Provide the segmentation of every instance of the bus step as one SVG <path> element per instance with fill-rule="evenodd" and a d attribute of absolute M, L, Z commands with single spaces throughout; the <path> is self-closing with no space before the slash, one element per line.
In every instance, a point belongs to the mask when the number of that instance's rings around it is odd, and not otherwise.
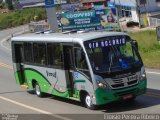
<path fill-rule="evenodd" d="M 73 100 L 80 101 L 78 98 L 72 97 L 68 97 Z"/>
<path fill-rule="evenodd" d="M 21 85 L 20 87 L 24 89 L 28 89 L 28 86 L 26 85 Z"/>

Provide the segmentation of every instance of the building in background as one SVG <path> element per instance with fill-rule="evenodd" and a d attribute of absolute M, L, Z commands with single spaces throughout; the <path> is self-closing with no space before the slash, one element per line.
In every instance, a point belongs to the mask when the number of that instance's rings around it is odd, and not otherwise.
<path fill-rule="evenodd" d="M 80 0 L 81 3 L 84 9 L 96 9 L 96 10 L 100 9 L 104 9 L 108 6 L 107 5 L 108 0 Z"/>
<path fill-rule="evenodd" d="M 14 1 L 13 2 L 13 3 L 15 7 L 15 9 L 22 9 L 26 7 L 30 7 L 34 6 L 32 7 L 38 6 L 44 6 L 44 0 L 16 0 Z M 43 5 L 41 5 L 41 4 L 42 4 Z"/>
<path fill-rule="evenodd" d="M 132 21 L 138 22 L 142 19 L 140 18 L 141 16 L 142 15 L 147 13 L 153 14 L 151 13 L 160 11 L 160 0 L 109 0 L 115 4 L 117 9 L 118 9 L 118 13 L 120 17 L 127 17 L 131 18 Z"/>
<path fill-rule="evenodd" d="M 45 5 L 44 0 L 15 0 L 14 3 L 17 9 L 27 8 L 34 7 L 44 7 Z M 67 0 L 54 0 L 54 4 L 66 4 L 67 2 Z"/>

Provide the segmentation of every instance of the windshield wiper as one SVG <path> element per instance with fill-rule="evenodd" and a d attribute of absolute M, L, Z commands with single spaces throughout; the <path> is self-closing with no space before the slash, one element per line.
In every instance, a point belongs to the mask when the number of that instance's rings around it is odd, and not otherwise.
<path fill-rule="evenodd" d="M 111 56 L 109 68 L 108 73 L 112 72 L 111 71 L 111 69 L 113 62 L 113 55 L 111 53 Z"/>
<path fill-rule="evenodd" d="M 113 65 L 113 54 L 116 56 L 116 58 L 119 62 L 119 57 L 116 53 L 113 46 L 111 46 L 111 53 L 112 51 L 113 53 L 112 55 L 112 53 L 111 54 L 110 65 L 109 66 L 108 73 L 110 74 L 111 73 L 112 63 Z"/>

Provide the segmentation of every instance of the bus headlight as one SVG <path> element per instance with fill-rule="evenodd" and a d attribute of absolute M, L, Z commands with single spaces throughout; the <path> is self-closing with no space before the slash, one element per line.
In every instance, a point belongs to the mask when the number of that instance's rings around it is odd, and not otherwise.
<path fill-rule="evenodd" d="M 107 88 L 107 85 L 99 81 L 97 81 L 97 84 L 99 88 Z"/>
<path fill-rule="evenodd" d="M 141 81 L 142 81 L 146 80 L 146 73 L 145 72 L 141 75 L 140 80 Z"/>
<path fill-rule="evenodd" d="M 102 88 L 106 88 L 107 86 L 106 85 L 102 83 L 98 83 L 98 87 Z"/>

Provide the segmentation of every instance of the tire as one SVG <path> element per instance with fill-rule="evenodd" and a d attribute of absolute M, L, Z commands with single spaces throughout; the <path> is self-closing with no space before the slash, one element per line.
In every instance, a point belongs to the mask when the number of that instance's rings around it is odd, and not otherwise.
<path fill-rule="evenodd" d="M 35 94 L 39 97 L 43 97 L 44 95 L 43 91 L 42 93 L 39 85 L 36 81 L 35 86 Z"/>
<path fill-rule="evenodd" d="M 90 94 L 86 94 L 84 98 L 84 102 L 85 106 L 89 109 L 94 110 L 96 109 L 96 107 L 92 102 L 92 100 L 90 96 L 88 95 Z"/>

